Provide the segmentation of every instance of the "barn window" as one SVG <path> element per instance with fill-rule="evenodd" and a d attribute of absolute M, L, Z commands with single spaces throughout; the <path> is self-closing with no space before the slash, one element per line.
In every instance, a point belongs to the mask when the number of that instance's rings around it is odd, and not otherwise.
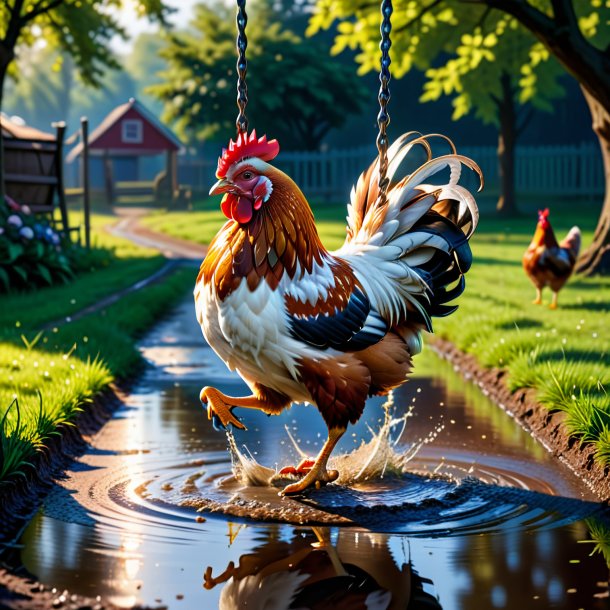
<path fill-rule="evenodd" d="M 131 119 L 122 121 L 122 141 L 125 143 L 142 143 L 143 139 L 143 125 L 141 120 L 135 119 Z"/>

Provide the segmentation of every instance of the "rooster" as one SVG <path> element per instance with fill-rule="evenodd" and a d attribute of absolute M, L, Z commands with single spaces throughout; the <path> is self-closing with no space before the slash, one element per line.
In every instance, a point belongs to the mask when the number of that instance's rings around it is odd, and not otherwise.
<path fill-rule="evenodd" d="M 556 309 L 559 290 L 563 287 L 572 273 L 579 253 L 581 241 L 581 230 L 576 226 L 572 227 L 562 242 L 558 243 L 551 225 L 548 219 L 549 213 L 548 208 L 542 211 L 538 211 L 538 221 L 534 235 L 528 248 L 524 254 L 522 262 L 524 270 L 536 288 L 536 297 L 533 304 L 542 304 L 542 289 L 546 286 L 550 286 L 552 293 L 551 309 Z"/>
<path fill-rule="evenodd" d="M 442 136 L 425 136 L 415 133 L 404 134 L 388 150 L 388 177 L 390 181 L 385 202 L 378 187 L 379 157 L 360 177 L 351 194 L 346 241 L 340 249 L 331 253 L 322 245 L 308 201 L 290 177 L 269 163 L 279 152 L 278 142 L 243 133 L 224 150 L 218 161 L 217 180 L 209 194 L 224 194 L 220 207 L 229 220 L 211 242 L 195 285 L 196 316 L 208 343 L 231 370 L 237 371 L 253 393 L 246 397 L 229 397 L 212 387 L 203 387 L 200 398 L 210 417 L 244 430 L 242 422 L 231 412 L 236 407 L 256 409 L 270 415 L 278 414 L 295 402 L 307 402 L 316 405 L 328 428 L 328 437 L 315 460 L 305 460 L 296 468 L 285 470 L 303 478 L 281 490 L 283 495 L 296 493 L 337 479 L 339 472 L 326 469 L 329 456 L 347 428 L 361 417 L 368 396 L 385 394 L 406 381 L 414 355 L 422 350 L 421 331 L 432 331 L 431 317 L 451 314 L 457 307 L 446 304 L 461 294 L 465 286 L 463 274 L 470 268 L 472 258 L 468 241 L 478 222 L 478 210 L 472 194 L 458 183 L 463 164 L 483 178 L 476 163 L 456 153 L 452 143 Z M 395 179 L 399 167 L 416 145 L 424 149 L 428 160 L 403 179 Z M 448 143 L 452 153 L 433 159 L 430 140 L 437 137 Z M 428 179 L 445 169 L 445 179 L 438 185 L 429 184 Z"/>

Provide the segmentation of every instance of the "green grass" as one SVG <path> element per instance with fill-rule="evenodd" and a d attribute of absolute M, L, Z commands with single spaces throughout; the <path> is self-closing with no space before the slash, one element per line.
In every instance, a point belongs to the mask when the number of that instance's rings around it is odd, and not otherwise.
<path fill-rule="evenodd" d="M 3 295 L 0 316 L 0 485 L 27 471 L 29 462 L 61 424 L 70 424 L 78 413 L 103 389 L 115 380 L 130 377 L 143 361 L 133 341 L 155 322 L 192 286 L 196 272 L 192 269 L 179 269 L 160 282 L 128 295 L 115 304 L 75 322 L 60 325 L 48 331 L 40 331 L 40 326 L 50 321 L 64 318 L 107 295 L 127 287 L 152 273 L 165 262 L 155 251 L 142 248 L 107 234 L 102 229 L 108 218 L 94 217 L 94 241 L 97 245 L 112 250 L 106 267 L 82 274 L 71 284 L 46 288 L 28 293 Z"/>
<path fill-rule="evenodd" d="M 607 318 L 610 305 L 610 278 L 572 278 L 560 293 L 558 311 L 531 304 L 536 292 L 521 268 L 521 259 L 535 228 L 537 208 L 551 207 L 551 220 L 559 239 L 576 223 L 582 228 L 584 246 L 590 243 L 599 212 L 596 204 L 579 202 L 531 201 L 527 203 L 528 215 L 514 220 L 503 220 L 492 214 L 483 215 L 472 243 L 475 262 L 467 276 L 466 292 L 459 299 L 460 310 L 447 318 L 435 320 L 435 332 L 469 353 L 474 353 L 483 366 L 504 368 L 508 373 L 507 381 L 511 389 L 534 388 L 540 403 L 549 409 L 566 411 L 566 427 L 584 442 L 592 442 L 596 448 L 597 458 L 603 465 L 610 465 L 610 395 L 606 392 L 610 384 L 610 325 Z M 192 212 L 156 213 L 144 221 L 151 229 L 201 243 L 208 243 L 225 220 L 215 198 L 196 203 Z M 312 207 L 323 242 L 331 249 L 340 246 L 345 236 L 345 206 L 341 204 L 317 204 Z"/>
<path fill-rule="evenodd" d="M 436 332 L 454 343 L 464 351 L 475 354 L 483 365 L 507 369 L 509 389 L 534 388 L 539 402 L 549 409 L 565 411 L 567 428 L 584 442 L 592 442 L 596 448 L 597 458 L 604 465 L 610 464 L 610 396 L 606 393 L 610 382 L 610 326 L 607 321 L 610 304 L 610 278 L 589 278 L 573 277 L 559 294 L 559 310 L 549 310 L 550 293 L 546 293 L 546 305 L 533 305 L 534 289 L 521 268 L 521 257 L 531 238 L 536 218 L 503 221 L 493 218 L 483 218 L 473 242 L 474 264 L 467 276 L 467 289 L 459 299 L 460 308 L 454 315 L 436 322 Z M 576 213 L 565 209 L 554 213 L 551 219 L 558 237 L 562 237 L 573 224 L 580 224 L 585 245 L 590 242 L 597 218 L 597 209 L 582 208 Z"/>
<path fill-rule="evenodd" d="M 142 224 L 152 230 L 203 245 L 207 245 L 227 220 L 219 208 L 220 198 L 214 197 L 194 202 L 192 211 L 169 212 L 164 210 L 155 212 L 141 220 Z M 326 245 L 331 249 L 339 247 L 345 239 L 345 228 L 346 204 L 334 204 L 314 203 L 313 207 L 318 229 Z"/>
<path fill-rule="evenodd" d="M 165 260 L 156 250 L 140 247 L 124 239 L 114 237 L 105 231 L 105 227 L 115 221 L 115 217 L 110 216 L 94 215 L 92 219 L 92 247 L 96 250 L 104 250 L 103 254 L 91 257 L 95 262 L 95 267 L 88 271 L 82 272 L 69 284 L 46 287 L 33 292 L 20 292 L 1 295 L 0 320 L 0 336 L 4 335 L 7 329 L 15 327 L 35 328 L 49 322 L 68 316 L 98 301 L 103 297 L 128 287 L 155 272 L 164 264 Z"/>
<path fill-rule="evenodd" d="M 155 322 L 192 287 L 195 273 L 193 269 L 182 268 L 176 271 L 162 282 L 129 294 L 113 305 L 87 317 L 44 333 L 32 331 L 5 337 L 0 342 L 0 404 L 8 406 L 17 401 L 8 412 L 0 430 L 0 440 L 3 446 L 13 443 L 13 454 L 5 453 L 0 465 L 0 482 L 17 474 L 60 424 L 69 423 L 103 389 L 113 381 L 134 375 L 142 361 L 134 340 Z M 6 472 L 9 454 L 12 469 Z"/>

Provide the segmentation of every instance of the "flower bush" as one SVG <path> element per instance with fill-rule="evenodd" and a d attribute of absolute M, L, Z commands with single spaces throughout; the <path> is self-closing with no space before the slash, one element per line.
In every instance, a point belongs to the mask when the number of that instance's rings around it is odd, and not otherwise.
<path fill-rule="evenodd" d="M 75 275 L 69 252 L 69 242 L 45 220 L 34 215 L 26 205 L 20 205 L 6 195 L 4 203 L 0 203 L 0 291 L 8 291 L 15 288 L 32 288 L 37 286 L 69 281 Z"/>

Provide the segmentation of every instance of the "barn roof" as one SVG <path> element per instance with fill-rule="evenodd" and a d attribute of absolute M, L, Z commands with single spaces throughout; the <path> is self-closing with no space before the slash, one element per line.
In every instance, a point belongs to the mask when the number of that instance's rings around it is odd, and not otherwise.
<path fill-rule="evenodd" d="M 182 147 L 182 143 L 172 131 L 168 128 L 152 113 L 143 105 L 132 97 L 128 102 L 113 109 L 97 128 L 93 130 L 89 136 L 89 149 L 94 150 L 103 150 L 122 151 L 129 154 L 149 154 L 166 150 L 177 150 Z M 135 119 L 143 120 L 144 125 L 142 142 L 136 143 L 126 143 L 120 138 L 121 124 L 124 119 Z M 72 162 L 81 154 L 83 147 L 82 141 L 71 150 L 66 159 L 68 162 Z"/>
<path fill-rule="evenodd" d="M 56 135 L 44 132 L 30 126 L 24 125 L 14 122 L 7 116 L 3 113 L 0 113 L 0 126 L 4 137 L 19 139 L 35 140 L 54 141 L 56 140 Z"/>

